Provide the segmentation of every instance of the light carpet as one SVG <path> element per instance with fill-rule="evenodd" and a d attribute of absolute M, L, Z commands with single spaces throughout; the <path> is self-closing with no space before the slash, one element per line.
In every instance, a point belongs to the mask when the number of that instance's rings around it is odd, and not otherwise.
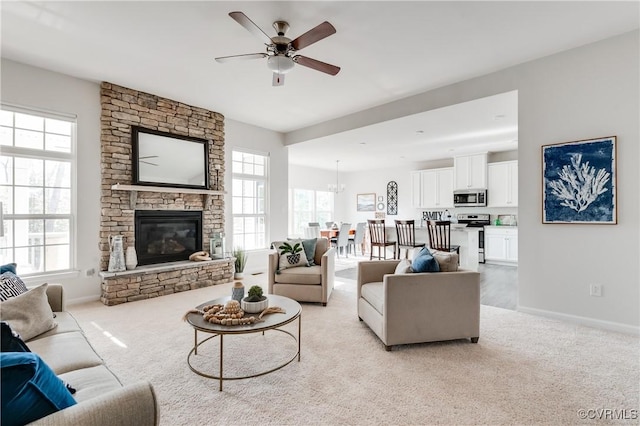
<path fill-rule="evenodd" d="M 521 424 L 584 424 L 577 411 L 604 409 L 627 410 L 629 418 L 639 407 L 639 346 L 638 337 L 579 326 L 489 306 L 482 306 L 479 344 L 471 344 L 468 340 L 397 346 L 387 353 L 380 341 L 357 316 L 355 281 L 337 278 L 336 287 L 326 308 L 315 304 L 302 304 L 302 357 L 276 372 L 256 378 L 224 382 L 224 392 L 218 392 L 218 381 L 198 376 L 187 367 L 186 357 L 193 345 L 193 329 L 180 319 L 186 311 L 205 301 L 231 294 L 231 283 L 109 307 L 96 302 L 69 306 L 92 343 L 114 372 L 125 384 L 145 379 L 152 383 L 160 400 L 161 425 L 225 424 L 332 425 Z M 283 333 L 267 332 L 264 338 L 259 334 L 225 338 L 226 372 L 252 371 L 294 349 Z M 209 363 L 217 366 L 216 349 L 212 346 L 210 351 L 202 350 L 203 368 Z M 266 275 L 246 277 L 245 286 L 266 284 Z M 637 424 L 639 420 L 626 420 L 624 424 Z M 286 326 L 295 333 L 295 323 Z"/>

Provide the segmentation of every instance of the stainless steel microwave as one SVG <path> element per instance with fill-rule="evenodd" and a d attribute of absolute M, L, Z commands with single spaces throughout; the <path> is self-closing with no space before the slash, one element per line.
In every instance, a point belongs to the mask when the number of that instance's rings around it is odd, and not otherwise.
<path fill-rule="evenodd" d="M 472 189 L 468 190 L 454 190 L 454 207 L 483 207 L 487 205 L 487 189 Z"/>

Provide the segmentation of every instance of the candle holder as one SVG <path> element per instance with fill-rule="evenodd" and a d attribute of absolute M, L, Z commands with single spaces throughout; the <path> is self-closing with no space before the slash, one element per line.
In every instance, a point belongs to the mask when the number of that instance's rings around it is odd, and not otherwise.
<path fill-rule="evenodd" d="M 212 259 L 224 259 L 225 253 L 225 237 L 223 232 L 214 232 L 212 238 L 210 238 L 210 251 Z"/>

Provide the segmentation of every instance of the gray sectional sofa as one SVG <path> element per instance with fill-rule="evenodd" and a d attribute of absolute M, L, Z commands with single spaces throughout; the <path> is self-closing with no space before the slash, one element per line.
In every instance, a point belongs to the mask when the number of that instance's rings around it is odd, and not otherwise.
<path fill-rule="evenodd" d="M 78 324 L 71 314 L 64 311 L 64 294 L 62 285 L 48 284 L 47 297 L 50 305 L 56 316 L 57 327 L 26 342 L 30 350 L 40 356 L 60 378 L 76 389 L 74 396 L 77 404 L 40 419 L 30 424 L 35 425 L 86 425 L 97 426 L 132 425 L 141 426 L 159 424 L 159 413 L 157 400 L 151 384 L 146 381 L 124 386 L 115 375 L 107 368 L 103 361 L 87 340 Z"/>

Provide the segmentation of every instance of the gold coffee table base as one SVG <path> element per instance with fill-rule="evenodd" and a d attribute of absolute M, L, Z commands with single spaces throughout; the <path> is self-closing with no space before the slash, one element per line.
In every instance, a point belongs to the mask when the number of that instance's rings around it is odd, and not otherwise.
<path fill-rule="evenodd" d="M 271 373 L 284 367 L 297 359 L 300 363 L 301 347 L 301 307 L 297 302 L 282 296 L 269 295 L 270 305 L 284 307 L 287 314 L 272 314 L 265 317 L 265 322 L 244 326 L 224 326 L 208 323 L 204 323 L 200 314 L 188 314 L 187 321 L 194 327 L 194 345 L 187 356 L 187 363 L 191 371 L 203 377 L 219 380 L 219 391 L 222 391 L 224 380 L 239 380 L 257 377 Z M 297 350 L 290 359 L 279 365 L 266 371 L 251 374 L 244 376 L 237 376 L 225 377 L 223 372 L 224 350 L 224 336 L 228 334 L 240 335 L 264 332 L 270 330 L 281 332 L 290 336 L 297 344 Z M 219 362 L 219 370 L 218 375 L 205 373 L 192 365 L 192 356 L 198 355 L 198 348 L 215 337 L 220 337 Z M 280 328 L 298 319 L 298 333 L 297 337 L 291 332 Z M 199 308 L 207 304 L 223 304 L 229 297 L 207 302 L 199 306 Z M 213 334 L 198 343 L 198 331 Z"/>

